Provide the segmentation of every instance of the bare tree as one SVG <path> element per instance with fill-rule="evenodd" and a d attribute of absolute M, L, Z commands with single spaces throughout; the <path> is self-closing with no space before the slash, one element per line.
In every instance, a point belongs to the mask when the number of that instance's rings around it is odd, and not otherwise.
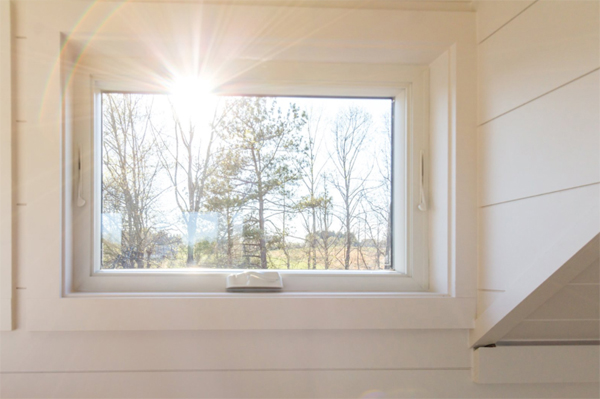
<path fill-rule="evenodd" d="M 376 217 L 381 224 L 376 228 L 379 229 L 384 225 L 386 226 L 385 236 L 385 248 L 383 254 L 384 258 L 385 268 L 391 268 L 392 238 L 392 177 L 391 124 L 391 115 L 386 113 L 383 117 L 383 129 L 381 132 L 385 139 L 382 146 L 378 150 L 379 154 L 375 158 L 377 161 L 377 167 L 379 178 L 379 185 L 377 189 L 383 194 L 376 197 L 380 199 L 374 203 L 371 207 L 372 211 L 376 214 Z M 378 256 L 381 251 L 378 246 Z M 377 262 L 380 262 L 378 257 Z"/>
<path fill-rule="evenodd" d="M 178 113 L 176 107 L 172 105 L 173 143 L 167 142 L 163 135 L 156 133 L 156 137 L 161 138 L 165 151 L 160 155 L 172 185 L 177 206 L 185 223 L 187 232 L 187 266 L 195 266 L 194 253 L 198 223 L 198 215 L 204 204 L 207 179 L 212 172 L 212 164 L 211 160 L 212 150 L 216 137 L 215 131 L 220 128 L 226 118 L 227 110 L 216 107 L 210 122 L 203 127 L 191 118 L 183 119 Z"/>
<path fill-rule="evenodd" d="M 314 110 L 310 110 L 308 122 L 306 126 L 306 134 L 304 146 L 302 150 L 305 161 L 306 161 L 302 168 L 302 181 L 307 191 L 306 195 L 302 197 L 296 207 L 302 217 L 307 234 L 305 238 L 308 244 L 308 254 L 307 269 L 316 269 L 317 263 L 317 243 L 318 239 L 317 232 L 318 210 L 325 205 L 326 200 L 323 196 L 319 194 L 318 185 L 321 173 L 327 162 L 319 163 L 318 157 L 322 143 L 323 133 L 320 129 L 321 121 L 321 114 L 315 114 Z"/>
<path fill-rule="evenodd" d="M 375 176 L 364 189 L 360 201 L 359 224 L 357 252 L 361 255 L 360 259 L 366 268 L 382 268 L 382 256 L 386 268 L 388 268 L 391 249 L 391 127 L 389 114 L 384 114 L 381 131 L 371 133 L 382 135 L 370 147 L 372 151 L 376 173 L 370 174 Z M 363 248 L 374 250 L 374 266 L 365 260 Z"/>
<path fill-rule="evenodd" d="M 357 215 L 357 210 L 364 187 L 364 183 L 367 178 L 364 173 L 361 175 L 358 162 L 371 125 L 371 115 L 362 109 L 354 107 L 349 107 L 338 114 L 333 124 L 334 148 L 331 157 L 338 175 L 333 180 L 333 184 L 341 197 L 343 208 L 340 218 L 345 234 L 345 243 L 343 265 L 347 271 L 350 267 L 350 256 L 354 235 L 352 231 Z"/>
<path fill-rule="evenodd" d="M 321 255 L 323 259 L 324 267 L 327 271 L 331 264 L 331 258 L 332 248 L 335 244 L 336 239 L 335 235 L 331 230 L 333 222 L 333 214 L 332 210 L 333 204 L 332 198 L 329 196 L 329 192 L 327 186 L 327 178 L 323 177 L 322 181 L 323 183 L 323 191 L 321 196 L 322 200 L 320 206 L 316 208 L 318 213 L 319 229 L 318 235 L 320 236 L 319 247 Z"/>
<path fill-rule="evenodd" d="M 278 196 L 276 205 L 279 211 L 273 215 L 279 215 L 281 219 L 281 227 L 277 226 L 272 220 L 269 220 L 274 229 L 274 233 L 269 240 L 272 247 L 277 249 L 281 249 L 285 257 L 287 269 L 290 269 L 291 265 L 290 243 L 287 238 L 291 236 L 292 229 L 288 223 L 294 215 L 294 207 L 290 206 L 290 198 L 292 194 L 288 189 L 287 191 L 285 182 L 278 190 Z"/>
<path fill-rule="evenodd" d="M 150 121 L 152 110 L 152 102 L 139 95 L 118 93 L 105 93 L 103 97 L 103 144 L 102 213 L 121 213 L 122 223 L 121 244 L 116 246 L 103 241 L 103 252 L 110 252 L 112 267 L 135 268 L 150 267 L 150 257 L 154 249 L 155 241 L 160 238 L 155 229 L 157 201 L 161 193 L 154 181 L 162 167 L 158 161 L 159 146 L 151 132 Z M 149 258 L 144 265 L 144 255 Z"/>

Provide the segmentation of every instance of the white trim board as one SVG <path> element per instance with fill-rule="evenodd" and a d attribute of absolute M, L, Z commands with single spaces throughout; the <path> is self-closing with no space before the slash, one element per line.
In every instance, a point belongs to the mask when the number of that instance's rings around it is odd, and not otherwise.
<path fill-rule="evenodd" d="M 267 294 L 215 296 L 177 297 L 173 294 L 161 297 L 154 294 L 150 297 L 94 296 L 79 295 L 62 298 L 24 298 L 28 318 L 26 327 L 28 331 L 81 331 L 192 330 L 258 330 L 262 329 L 285 330 L 313 330 L 408 329 L 468 329 L 473 327 L 472 316 L 475 312 L 475 298 L 430 297 L 424 296 L 402 297 L 398 296 L 362 297 L 353 294 L 349 297 L 321 296 L 305 296 L 278 294 Z"/>
<path fill-rule="evenodd" d="M 0 331 L 8 331 L 13 329 L 12 310 L 12 299 L 13 295 L 12 278 L 12 208 L 13 204 L 12 195 L 12 75 L 11 1 L 0 1 L 0 91 L 1 95 L 0 100 L 0 205 Z"/>
<path fill-rule="evenodd" d="M 31 334 L 26 332 L 2 335 L 2 361 L 0 365 L 0 373 L 105 372 L 164 371 L 203 370 L 253 370 L 266 369 L 277 370 L 310 369 L 315 370 L 338 369 L 446 369 L 456 368 L 471 369 L 471 353 L 466 344 L 468 330 L 456 329 L 452 330 L 314 330 L 310 331 L 302 330 L 173 331 L 85 332 L 37 333 Z"/>
<path fill-rule="evenodd" d="M 475 320 L 475 329 L 471 331 L 470 344 L 474 347 L 489 345 L 498 341 L 536 309 L 551 297 L 597 259 L 599 250 L 598 217 L 594 209 L 591 216 L 589 212 L 584 212 L 584 217 L 580 218 L 579 223 L 574 224 L 575 228 L 566 231 L 559 245 L 553 245 L 551 249 L 539 257 L 536 263 L 524 272 L 509 289 L 482 314 Z"/>
<path fill-rule="evenodd" d="M 566 346 L 520 346 L 485 348 L 480 348 L 474 351 L 473 362 L 473 379 L 476 383 L 485 384 L 500 384 L 567 383 L 598 383 L 600 372 L 600 347 L 596 345 Z"/>

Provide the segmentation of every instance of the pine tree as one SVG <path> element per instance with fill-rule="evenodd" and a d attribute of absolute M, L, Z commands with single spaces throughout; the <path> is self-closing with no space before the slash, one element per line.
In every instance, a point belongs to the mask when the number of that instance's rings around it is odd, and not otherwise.
<path fill-rule="evenodd" d="M 260 259 L 260 267 L 267 269 L 267 230 L 266 223 L 269 206 L 273 204 L 273 195 L 286 184 L 296 182 L 300 177 L 300 168 L 303 162 L 300 153 L 300 138 L 299 131 L 306 122 L 306 116 L 296 105 L 291 105 L 284 112 L 275 99 L 262 97 L 242 97 L 232 100 L 231 108 L 232 116 L 223 135 L 223 139 L 240 158 L 241 167 L 236 180 L 248 185 L 255 206 L 259 237 Z"/>

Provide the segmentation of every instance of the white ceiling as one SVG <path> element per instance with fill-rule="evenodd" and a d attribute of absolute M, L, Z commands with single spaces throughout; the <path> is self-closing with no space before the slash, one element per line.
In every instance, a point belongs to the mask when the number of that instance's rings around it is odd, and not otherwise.
<path fill-rule="evenodd" d="M 428 65 L 447 49 L 462 33 L 449 28 L 450 20 L 473 20 L 463 13 L 440 14 L 436 13 L 388 12 L 377 10 L 358 12 L 330 8 L 317 10 L 308 8 L 275 9 L 256 7 L 188 7 L 184 4 L 180 7 L 160 7 L 168 0 L 144 0 L 154 4 L 148 7 L 119 8 L 119 14 L 110 16 L 111 7 L 103 0 L 110 24 L 101 24 L 101 30 L 81 27 L 69 37 L 70 44 L 85 50 L 85 54 L 106 57 L 133 57 L 150 59 L 157 56 L 174 60 L 182 54 L 201 54 L 213 60 L 284 61 L 320 63 L 340 63 Z M 400 8 L 409 6 L 433 9 L 452 8 L 457 10 L 472 3 L 467 1 L 391 0 L 296 0 L 292 1 L 274 0 L 232 0 L 228 4 L 310 5 L 318 3 L 320 7 L 338 5 L 374 8 L 381 6 Z M 432 23 L 440 27 L 437 31 L 430 29 Z M 191 3 L 185 0 L 171 2 Z"/>
<path fill-rule="evenodd" d="M 342 63 L 428 65 L 447 49 L 446 43 L 411 43 L 391 40 L 386 42 L 359 42 L 355 40 L 312 40 L 306 39 L 291 46 L 282 46 L 277 40 L 261 39 L 255 39 L 250 45 L 246 45 L 242 39 L 230 38 L 219 43 L 223 53 L 219 58 L 226 58 L 227 53 L 226 49 L 236 49 L 236 59 L 241 60 L 270 61 L 298 61 L 316 63 Z M 70 44 L 80 48 L 85 47 L 85 54 L 103 57 L 131 57 L 144 59 L 155 57 L 158 48 L 171 49 L 181 47 L 181 43 L 165 41 L 133 41 L 127 38 L 97 37 L 90 41 L 71 37 Z M 214 54 L 219 51 L 212 50 Z"/>

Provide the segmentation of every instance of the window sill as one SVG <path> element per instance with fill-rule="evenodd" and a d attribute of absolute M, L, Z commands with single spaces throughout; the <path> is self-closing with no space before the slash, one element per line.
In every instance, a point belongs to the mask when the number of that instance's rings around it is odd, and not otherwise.
<path fill-rule="evenodd" d="M 291 293 L 267 294 L 187 294 L 183 293 L 143 294 L 84 294 L 78 293 L 62 298 L 24 298 L 28 313 L 27 330 L 32 331 L 91 331 L 178 330 L 269 330 L 339 329 L 344 330 L 369 329 L 469 329 L 473 327 L 476 303 L 474 298 L 457 298 L 428 293 L 391 294 L 387 293 Z"/>
<path fill-rule="evenodd" d="M 123 270 L 100 271 L 92 274 L 80 285 L 69 291 L 65 290 L 65 294 L 78 293 L 96 293 L 100 295 L 104 293 L 137 293 L 148 296 L 175 293 L 182 293 L 186 295 L 218 294 L 225 293 L 226 281 L 228 275 L 232 273 L 238 273 L 243 270 L 177 270 L 152 269 L 139 271 Z M 283 278 L 284 293 L 367 293 L 371 292 L 382 293 L 424 292 L 427 288 L 415 278 L 395 271 L 348 271 L 304 270 L 300 271 L 288 270 L 277 270 Z"/>

